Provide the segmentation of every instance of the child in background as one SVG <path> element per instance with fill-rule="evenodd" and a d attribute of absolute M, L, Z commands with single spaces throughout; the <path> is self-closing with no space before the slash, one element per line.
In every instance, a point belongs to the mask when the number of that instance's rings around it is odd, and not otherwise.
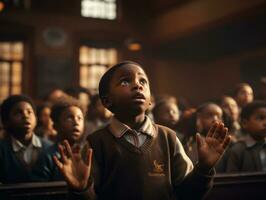
<path fill-rule="evenodd" d="M 57 133 L 55 129 L 53 127 L 53 122 L 50 115 L 51 115 L 51 105 L 49 104 L 43 104 L 37 107 L 37 121 L 36 134 L 41 137 L 52 142 L 56 142 L 57 138 Z"/>
<path fill-rule="evenodd" d="M 50 144 L 46 141 L 40 138 L 34 134 L 34 129 L 36 125 L 36 121 L 35 106 L 30 98 L 22 95 L 12 95 L 3 101 L 1 108 L 1 117 L 4 128 L 6 133 L 6 137 L 0 142 L 0 182 L 5 183 L 9 183 L 28 182 L 32 180 L 32 170 L 34 167 L 38 158 L 39 158 L 42 152 L 46 151 Z"/>
<path fill-rule="evenodd" d="M 186 151 L 187 154 L 194 164 L 198 162 L 198 157 L 196 137 L 196 133 L 200 133 L 201 135 L 205 137 L 208 133 L 208 132 L 215 122 L 222 122 L 223 112 L 221 108 L 216 104 L 212 102 L 208 102 L 199 106 L 194 114 L 194 117 L 192 114 L 191 119 L 194 121 L 196 130 L 195 131 L 193 135 L 188 139 L 186 139 L 187 143 L 185 144 L 184 144 Z"/>
<path fill-rule="evenodd" d="M 58 133 L 58 138 L 57 143 L 49 148 L 41 158 L 38 162 L 36 167 L 34 170 L 35 180 L 42 181 L 58 181 L 63 180 L 63 176 L 59 173 L 58 169 L 53 161 L 52 157 L 55 155 L 59 156 L 58 145 L 62 143 L 65 139 L 69 142 L 72 148 L 81 148 L 78 146 L 84 144 L 84 112 L 83 108 L 81 104 L 78 100 L 71 97 L 65 97 L 53 105 L 52 108 L 51 116 L 54 123 L 54 127 Z"/>
<path fill-rule="evenodd" d="M 241 124 L 242 130 L 246 135 L 238 142 L 234 144 L 230 150 L 230 153 L 228 157 L 227 172 L 247 172 L 266 171 L 266 101 L 254 101 L 244 107 L 241 113 Z"/>
<path fill-rule="evenodd" d="M 226 125 L 226 120 L 228 121 L 229 125 L 227 126 L 229 129 L 229 134 L 231 134 L 233 143 L 234 142 L 238 141 L 237 140 L 241 135 L 239 120 L 239 110 L 238 106 L 236 102 L 232 97 L 228 96 L 222 96 L 221 98 L 220 105 L 224 113 L 227 117 L 227 119 L 224 119 Z"/>
<path fill-rule="evenodd" d="M 180 115 L 179 110 L 176 103 L 173 101 L 165 100 L 157 103 L 155 105 L 152 111 L 155 123 L 165 126 L 171 129 L 175 130 L 176 133 L 180 141 L 184 140 L 183 139 L 183 135 L 177 132 L 177 124 L 179 120 Z"/>
<path fill-rule="evenodd" d="M 233 92 L 233 96 L 235 99 L 239 107 L 241 113 L 241 110 L 244 106 L 253 101 L 254 97 L 253 90 L 251 86 L 249 84 L 245 83 L 241 83 L 237 85 L 236 86 Z"/>
<path fill-rule="evenodd" d="M 212 168 L 222 155 L 225 149 L 229 145 L 230 138 L 227 134 L 227 130 L 222 123 L 216 123 L 209 131 L 205 139 L 197 134 L 199 162 L 194 166 L 184 152 L 183 148 L 174 131 L 166 127 L 155 124 L 144 114 L 150 105 L 150 90 L 149 81 L 146 74 L 140 65 L 133 62 L 127 61 L 118 64 L 109 69 L 102 77 L 99 86 L 99 94 L 104 106 L 113 112 L 114 116 L 111 120 L 110 124 L 103 128 L 88 136 L 87 140 L 91 148 L 87 152 L 85 162 L 81 159 L 81 154 L 72 151 L 68 143 L 65 141 L 64 146 L 59 146 L 60 152 L 62 157 L 61 161 L 54 157 L 56 164 L 64 176 L 70 188 L 70 198 L 75 199 L 96 199 L 137 200 L 151 199 L 155 200 L 186 199 L 200 199 L 204 196 L 211 186 L 211 182 L 213 174 Z M 93 161 L 92 163 L 92 148 L 94 153 Z M 88 183 L 89 176 L 93 182 Z"/>

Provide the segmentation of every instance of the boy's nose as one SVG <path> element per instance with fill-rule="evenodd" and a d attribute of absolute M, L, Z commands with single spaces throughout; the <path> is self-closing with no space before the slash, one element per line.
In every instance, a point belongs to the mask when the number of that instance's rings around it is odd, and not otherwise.
<path fill-rule="evenodd" d="M 133 88 L 136 89 L 142 89 L 143 87 L 140 83 L 139 81 L 134 81 L 134 85 Z"/>

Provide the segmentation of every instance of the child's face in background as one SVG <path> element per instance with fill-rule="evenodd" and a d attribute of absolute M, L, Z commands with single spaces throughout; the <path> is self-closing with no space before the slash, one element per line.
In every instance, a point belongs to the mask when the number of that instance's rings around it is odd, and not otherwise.
<path fill-rule="evenodd" d="M 53 126 L 53 122 L 50 115 L 51 115 L 51 108 L 47 107 L 45 107 L 41 110 L 40 115 L 38 118 L 38 121 L 39 119 L 43 127 L 44 126 L 46 128 L 51 128 L 51 130 Z"/>
<path fill-rule="evenodd" d="M 239 117 L 239 109 L 237 104 L 235 100 L 231 97 L 225 97 L 223 100 L 222 105 L 221 105 L 226 114 L 227 114 L 234 120 L 232 121 L 237 121 Z"/>
<path fill-rule="evenodd" d="M 254 112 L 250 117 L 248 120 L 243 120 L 242 124 L 242 128 L 248 133 L 252 135 L 255 139 L 264 139 L 266 136 L 266 108 L 259 108 L 254 111 Z"/>
<path fill-rule="evenodd" d="M 159 110 L 160 115 L 156 117 L 156 122 L 159 124 L 166 126 L 170 128 L 175 128 L 176 125 L 179 119 L 179 111 L 177 105 L 174 103 L 170 102 L 161 106 Z"/>
<path fill-rule="evenodd" d="M 253 91 L 251 87 L 249 86 L 243 86 L 238 92 L 236 96 L 236 100 L 239 106 L 242 107 L 253 101 L 254 96 L 253 95 Z"/>
<path fill-rule="evenodd" d="M 118 69 L 114 74 L 111 80 L 110 85 L 108 97 L 107 97 L 112 110 L 116 114 L 121 114 L 126 116 L 131 115 L 136 116 L 144 113 L 149 107 L 151 100 L 149 81 L 144 71 L 141 67 L 132 64 L 128 64 Z"/>
<path fill-rule="evenodd" d="M 75 144 L 73 143 L 79 142 L 82 137 L 84 133 L 84 116 L 80 108 L 75 106 L 72 106 L 67 108 L 61 113 L 58 126 L 57 126 L 59 134 L 61 139 L 66 139 L 68 140 L 70 144 Z"/>
<path fill-rule="evenodd" d="M 214 104 L 210 104 L 202 110 L 202 112 L 197 115 L 197 131 L 203 134 L 207 134 L 207 133 L 213 124 L 214 122 L 218 121 L 222 121 L 222 118 L 223 114 L 222 110 L 219 106 Z"/>
<path fill-rule="evenodd" d="M 32 107 L 28 102 L 23 102 L 23 101 L 18 103 L 12 108 L 9 116 L 8 129 L 11 130 L 12 135 L 18 139 L 21 139 L 27 141 L 31 139 L 33 134 L 33 131 L 36 126 L 36 116 L 34 111 Z"/>

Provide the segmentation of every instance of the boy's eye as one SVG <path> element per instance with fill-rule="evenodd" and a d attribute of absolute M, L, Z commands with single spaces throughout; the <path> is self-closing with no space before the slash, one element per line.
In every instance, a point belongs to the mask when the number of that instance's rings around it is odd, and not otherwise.
<path fill-rule="evenodd" d="M 147 80 L 146 79 L 142 79 L 141 78 L 140 83 L 143 85 L 147 84 Z"/>
<path fill-rule="evenodd" d="M 128 86 L 129 85 L 129 81 L 127 80 L 123 80 L 120 82 L 121 86 Z"/>

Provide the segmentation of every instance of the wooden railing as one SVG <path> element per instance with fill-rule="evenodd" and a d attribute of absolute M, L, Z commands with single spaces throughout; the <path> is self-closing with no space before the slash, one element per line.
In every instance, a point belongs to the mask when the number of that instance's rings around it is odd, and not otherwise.
<path fill-rule="evenodd" d="M 216 175 L 214 181 L 214 186 L 206 198 L 206 200 L 266 200 L 266 173 L 253 173 L 251 174 L 221 174 Z M 66 199 L 67 193 L 67 188 L 65 182 L 47 182 L 43 183 L 32 183 L 10 184 L 0 185 L 0 200 L 62 200 Z"/>

